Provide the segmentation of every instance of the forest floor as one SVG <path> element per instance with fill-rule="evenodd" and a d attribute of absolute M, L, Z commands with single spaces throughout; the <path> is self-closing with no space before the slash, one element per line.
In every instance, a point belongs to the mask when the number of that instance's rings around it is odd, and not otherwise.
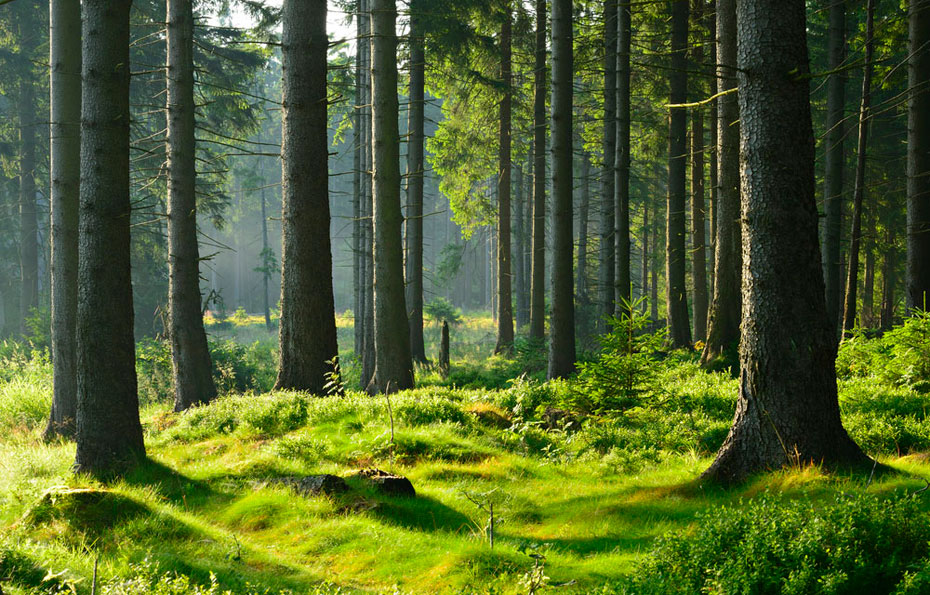
<path fill-rule="evenodd" d="M 566 592 L 672 592 L 651 582 L 664 573 L 676 581 L 676 592 L 692 592 L 691 583 L 725 593 L 793 575 L 800 592 L 858 592 L 862 574 L 888 576 L 873 592 L 921 593 L 930 582 L 929 494 L 920 491 L 930 474 L 930 425 L 924 420 L 928 401 L 918 368 L 905 383 L 888 376 L 908 358 L 863 337 L 843 349 L 838 364 L 844 420 L 854 438 L 882 462 L 901 472 L 868 476 L 833 474 L 814 466 L 777 471 L 728 490 L 698 481 L 726 433 L 735 403 L 736 381 L 726 372 L 702 372 L 693 353 L 663 354 L 634 401 L 610 404 L 581 380 L 540 382 L 542 354 L 536 345 L 521 342 L 513 358 L 487 358 L 495 339 L 490 317 L 473 314 L 453 330 L 453 374 L 446 380 L 427 367 L 417 371 L 420 388 L 384 398 L 353 392 L 319 398 L 292 392 L 267 393 L 275 335 L 251 317 L 229 325 L 211 325 L 218 383 L 228 394 L 206 407 L 175 415 L 166 397 L 164 348 L 153 342 L 140 344 L 140 394 L 149 460 L 121 480 L 105 484 L 70 474 L 74 445 L 39 440 L 50 399 L 51 373 L 47 355 L 10 343 L 0 345 L 0 583 L 3 593 L 90 592 L 96 565 L 98 593 L 383 593 L 533 593 L 545 588 Z M 304 497 L 277 479 L 328 473 L 348 478 L 349 492 Z M 386 496 L 353 474 L 370 467 L 409 477 L 417 497 Z M 764 558 L 769 566 L 736 576 L 718 556 Z M 716 552 L 698 549 L 707 527 L 729 539 Z M 340 346 L 351 346 L 351 320 L 340 319 Z M 351 354 L 342 355 L 347 386 L 354 386 Z M 493 548 L 489 526 L 491 504 L 494 511 Z M 429 328 L 429 352 L 439 331 Z M 805 584 L 802 570 L 818 573 Z M 686 568 L 688 558 L 707 568 Z"/>

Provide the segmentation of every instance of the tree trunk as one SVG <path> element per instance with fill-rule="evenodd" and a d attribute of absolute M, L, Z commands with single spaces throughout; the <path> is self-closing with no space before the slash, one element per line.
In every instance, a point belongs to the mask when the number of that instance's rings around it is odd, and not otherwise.
<path fill-rule="evenodd" d="M 193 59 L 193 23 L 192 0 L 167 0 L 167 82 L 168 232 L 169 254 L 169 335 L 171 340 L 175 411 L 181 411 L 196 405 L 205 404 L 217 396 L 203 321 L 199 283 L 199 256 L 196 211 L 195 129 Z"/>
<path fill-rule="evenodd" d="M 520 254 L 520 263 L 523 273 L 523 290 L 517 292 L 517 326 L 522 327 L 528 325 L 530 321 L 530 304 L 532 267 L 533 207 L 533 173 L 535 157 L 532 140 L 527 155 L 527 163 L 521 173 L 521 187 L 525 188 L 523 195 L 524 204 L 522 220 L 519 224 L 522 230 L 523 238 L 523 248 Z"/>
<path fill-rule="evenodd" d="M 518 329 L 526 323 L 526 313 L 523 308 L 523 297 L 526 292 L 526 279 L 524 263 L 525 262 L 526 236 L 524 225 L 526 206 L 525 202 L 523 165 L 518 164 L 516 168 L 516 183 L 513 207 L 514 207 L 512 227 L 514 243 L 513 252 L 513 265 L 515 315 L 515 324 Z"/>
<path fill-rule="evenodd" d="M 414 384 L 413 370 L 409 339 L 409 328 L 405 305 L 403 270 L 403 248 L 401 235 L 402 215 L 400 206 L 399 137 L 398 127 L 396 10 L 395 0 L 371 0 L 372 39 L 371 44 L 373 168 L 374 284 L 374 303 L 375 367 L 368 391 L 372 393 L 397 391 L 412 388 Z"/>
<path fill-rule="evenodd" d="M 864 246 L 865 254 L 865 260 L 863 284 L 862 309 L 861 317 L 863 326 L 870 328 L 875 327 L 874 312 L 875 259 L 876 217 L 875 209 L 874 207 L 865 213 L 867 220 L 867 228 Z"/>
<path fill-rule="evenodd" d="M 99 474 L 126 467 L 145 455 L 138 405 L 130 264 L 130 176 L 129 155 L 130 133 L 129 84 L 130 1 L 83 0 L 82 59 L 82 102 L 80 208 L 77 337 L 77 381 L 78 385 L 76 471 Z"/>
<path fill-rule="evenodd" d="M 658 261 L 659 247 L 659 206 L 657 200 L 653 204 L 653 222 L 651 232 L 652 237 L 651 264 L 652 269 L 650 291 L 650 318 L 654 325 L 658 325 L 659 317 L 658 307 L 659 297 L 658 289 L 659 267 Z"/>
<path fill-rule="evenodd" d="M 916 309 L 927 310 L 930 306 L 930 0 L 910 0 L 909 15 L 909 74 L 907 178 L 908 207 L 907 212 L 907 291 L 906 300 L 908 310 Z"/>
<path fill-rule="evenodd" d="M 846 73 L 841 70 L 846 56 L 846 0 L 833 0 L 830 4 L 828 38 L 828 70 L 833 73 L 827 78 L 827 117 L 826 121 L 824 186 L 823 193 L 825 216 L 823 235 L 823 246 L 826 306 L 829 320 L 836 326 L 840 327 L 841 301 L 841 249 L 844 169 Z"/>
<path fill-rule="evenodd" d="M 874 42 L 874 0 L 868 0 L 867 11 L 866 49 L 859 121 L 856 174 L 855 181 L 852 229 L 851 230 L 843 315 L 843 330 L 848 333 L 857 325 L 857 291 L 861 241 L 863 207 L 865 188 L 865 171 L 871 99 L 872 61 Z"/>
<path fill-rule="evenodd" d="M 714 264 L 714 289 L 708 319 L 707 339 L 702 355 L 702 365 L 708 366 L 721 358 L 726 349 L 739 341 L 741 301 L 740 286 L 741 267 L 739 129 L 739 108 L 737 94 L 731 90 L 736 88 L 736 65 L 737 53 L 736 0 L 717 0 L 716 20 L 717 58 L 717 92 L 725 94 L 718 97 L 718 130 L 717 134 L 718 172 L 717 213 L 715 217 L 716 237 Z"/>
<path fill-rule="evenodd" d="M 74 437 L 77 401 L 75 326 L 77 313 L 78 225 L 78 212 L 80 185 L 81 43 L 80 32 L 80 0 L 50 0 L 50 108 L 51 130 L 50 148 L 52 269 L 51 275 L 53 390 L 51 413 L 44 435 L 47 440 L 57 436 Z"/>
<path fill-rule="evenodd" d="M 497 271 L 497 297 L 498 329 L 495 353 L 508 353 L 512 351 L 514 336 L 513 319 L 512 278 L 511 223 L 511 149 L 512 85 L 511 43 L 512 12 L 509 3 L 504 10 L 500 41 L 501 45 L 501 78 L 505 89 L 499 108 L 499 129 L 498 214 Z"/>
<path fill-rule="evenodd" d="M 545 262 L 546 242 L 545 238 L 546 218 L 546 159 L 545 155 L 546 135 L 546 0 L 536 0 L 536 23 L 533 120 L 534 124 L 533 212 L 530 319 L 530 338 L 542 340 L 545 335 Z"/>
<path fill-rule="evenodd" d="M 691 166 L 690 170 L 691 188 L 691 241 L 692 259 L 693 307 L 693 340 L 705 342 L 706 336 L 708 305 L 705 230 L 704 134 L 703 105 L 691 110 Z M 692 0 L 694 6 L 692 13 L 694 28 L 702 34 L 691 50 L 695 71 L 702 69 L 704 60 L 703 47 L 703 37 L 701 27 L 703 19 L 703 0 Z M 696 89 L 695 96 L 699 97 L 703 95 L 703 86 L 699 78 L 692 83 Z"/>
<path fill-rule="evenodd" d="M 359 0 L 361 8 L 359 16 L 363 33 L 360 41 L 358 50 L 362 55 L 364 70 L 361 90 L 363 98 L 361 111 L 363 122 L 362 147 L 363 151 L 362 160 L 362 281 L 364 310 L 362 320 L 362 332 L 363 338 L 361 388 L 367 388 L 373 376 L 375 364 L 374 305 L 373 219 L 372 186 L 372 151 L 371 62 L 371 0 Z"/>
<path fill-rule="evenodd" d="M 588 304 L 587 262 L 589 213 L 590 197 L 590 189 L 589 182 L 591 155 L 585 150 L 582 156 L 582 183 L 579 210 L 579 224 L 576 273 L 576 279 L 575 283 L 578 302 L 584 304 Z"/>
<path fill-rule="evenodd" d="M 836 343 L 825 310 L 824 286 L 818 242 L 818 214 L 815 200 L 813 131 L 810 113 L 805 8 L 803 0 L 738 0 L 738 73 L 743 171 L 743 333 L 740 350 L 741 368 L 739 399 L 732 427 L 712 466 L 703 477 L 723 482 L 739 481 L 751 474 L 792 464 L 859 465 L 870 462 L 841 426 L 835 371 Z"/>
<path fill-rule="evenodd" d="M 443 378 L 448 377 L 450 370 L 450 337 L 448 321 L 444 320 L 442 322 L 441 331 L 440 350 L 438 360 L 440 373 Z"/>
<path fill-rule="evenodd" d="M 632 39 L 631 6 L 629 2 L 622 2 L 620 7 L 617 30 L 618 34 L 618 51 L 616 56 L 617 78 L 617 107 L 616 150 L 615 154 L 616 220 L 615 250 L 616 254 L 616 294 L 618 306 L 617 315 L 626 310 L 623 303 L 631 301 L 631 248 L 630 225 L 630 156 L 631 150 L 630 139 L 631 117 L 631 43 Z"/>
<path fill-rule="evenodd" d="M 15 15 L 19 26 L 18 37 L 20 41 L 19 57 L 23 60 L 20 83 L 19 110 L 19 135 L 20 227 L 20 249 L 21 297 L 20 304 L 21 332 L 24 336 L 28 333 L 27 320 L 39 306 L 38 291 L 38 234 L 35 173 L 36 167 L 36 129 L 37 125 L 35 84 L 32 63 L 37 43 L 32 4 L 24 4 L 17 8 Z"/>
<path fill-rule="evenodd" d="M 423 329 L 423 206 L 424 184 L 424 116 L 425 60 L 424 41 L 420 23 L 420 3 L 414 0 L 410 7 L 410 56 L 407 164 L 407 215 L 405 223 L 406 257 L 405 263 L 406 283 L 406 305 L 409 323 L 411 354 L 414 361 L 425 363 L 426 359 Z"/>
<path fill-rule="evenodd" d="M 262 295 L 263 313 L 265 321 L 266 329 L 271 330 L 272 326 L 270 311 L 269 285 L 271 273 L 271 250 L 268 237 L 266 198 L 266 192 L 263 171 L 262 172 L 262 181 L 263 187 L 260 194 L 260 206 L 262 245 Z"/>
<path fill-rule="evenodd" d="M 670 109 L 669 129 L 666 255 L 666 298 L 670 346 L 678 348 L 691 346 L 691 342 L 686 281 L 686 179 L 688 158 L 687 133 L 687 108 L 674 108 Z M 671 48 L 670 103 L 677 106 L 687 101 L 687 49 L 689 21 L 689 0 L 674 0 L 671 4 L 671 21 L 672 25 Z"/>
<path fill-rule="evenodd" d="M 649 210 L 649 206 L 646 201 L 643 206 L 642 243 L 641 278 L 641 290 L 640 297 L 643 301 L 642 305 L 644 313 L 647 305 L 648 298 L 649 276 L 649 259 L 652 253 L 649 248 L 650 227 Z"/>
<path fill-rule="evenodd" d="M 363 353 L 364 343 L 364 285 L 362 277 L 363 263 L 362 206 L 363 186 L 362 179 L 365 174 L 363 170 L 364 138 L 362 130 L 365 120 L 363 113 L 363 90 L 366 72 L 363 60 L 364 54 L 362 50 L 365 34 L 363 27 L 362 0 L 358 0 L 355 18 L 357 43 L 355 61 L 355 107 L 353 117 L 354 158 L 353 197 L 352 245 L 353 249 L 353 310 L 354 352 L 358 357 Z"/>
<path fill-rule="evenodd" d="M 606 317 L 614 314 L 616 297 L 616 272 L 617 266 L 616 255 L 616 214 L 619 209 L 616 202 L 620 189 L 615 186 L 617 141 L 618 133 L 617 111 L 618 37 L 618 0 L 605 0 L 603 9 L 604 31 L 603 37 L 604 55 L 604 117 L 602 142 L 601 211 L 599 276 L 598 283 L 600 308 L 597 327 L 599 332 L 607 332 Z"/>
<path fill-rule="evenodd" d="M 709 160 L 709 178 L 710 186 L 709 207 L 708 270 L 709 300 L 713 297 L 715 289 L 715 266 L 717 218 L 718 184 L 718 157 L 717 142 L 719 126 L 718 121 L 718 104 L 716 98 L 710 102 L 708 107 L 710 135 L 711 142 L 708 148 Z M 710 75 L 714 76 L 710 91 L 712 95 L 717 92 L 716 81 L 717 50 L 716 41 L 716 19 L 715 0 L 707 0 L 708 5 L 703 8 L 705 15 L 705 24 L 711 38 L 709 46 L 709 53 Z M 708 303 L 708 321 L 710 312 Z"/>
<path fill-rule="evenodd" d="M 564 377 L 574 372 L 575 358 L 575 341 L 572 262 L 573 184 L 572 166 L 573 64 L 572 0 L 552 0 L 552 96 L 551 103 L 552 149 L 552 176 L 553 210 L 551 227 L 553 231 L 553 263 L 552 267 L 550 336 L 548 379 Z"/>
<path fill-rule="evenodd" d="M 880 320 L 880 329 L 885 330 L 890 330 L 894 323 L 895 299 L 896 267 L 898 255 L 895 237 L 895 226 L 886 224 L 886 240 L 887 248 L 883 256 L 882 275 L 882 302 Z"/>
<path fill-rule="evenodd" d="M 283 30 L 282 43 L 283 101 L 282 128 L 282 309 L 279 335 L 280 355 L 276 388 L 302 390 L 317 394 L 323 393 L 338 354 L 334 309 L 328 180 L 327 103 L 327 65 L 326 0 L 285 0 L 282 9 Z"/>

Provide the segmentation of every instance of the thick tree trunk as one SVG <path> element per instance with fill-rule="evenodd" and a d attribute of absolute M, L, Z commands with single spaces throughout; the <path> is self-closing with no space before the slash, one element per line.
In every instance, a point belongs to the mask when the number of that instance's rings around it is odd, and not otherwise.
<path fill-rule="evenodd" d="M 423 207 L 424 185 L 424 156 L 425 60 L 424 41 L 420 23 L 422 9 L 418 1 L 413 1 L 410 8 L 410 56 L 407 164 L 406 186 L 407 212 L 405 224 L 406 258 L 405 262 L 406 298 L 412 360 L 422 363 L 426 362 L 423 328 Z"/>
<path fill-rule="evenodd" d="M 80 31 L 80 0 L 50 0 L 50 92 L 51 140 L 50 147 L 52 272 L 51 277 L 53 389 L 53 400 L 49 422 L 44 432 L 46 440 L 57 436 L 74 437 L 77 404 L 75 327 L 77 311 L 78 227 L 78 212 L 80 185 L 81 44 Z"/>
<path fill-rule="evenodd" d="M 691 155 L 690 166 L 691 194 L 691 244 L 692 258 L 693 310 L 693 340 L 704 342 L 706 338 L 708 304 L 705 231 L 704 136 L 703 105 L 691 110 Z M 703 19 L 703 0 L 692 0 L 694 6 L 692 13 L 694 28 L 700 32 Z M 691 49 L 695 71 L 699 71 L 703 66 L 704 56 L 701 38 Z M 700 90 L 694 94 L 699 97 L 703 94 L 700 78 L 693 81 L 694 89 Z"/>
<path fill-rule="evenodd" d="M 740 350 L 741 370 L 738 406 L 730 433 L 704 477 L 723 482 L 739 481 L 751 474 L 792 464 L 859 465 L 869 460 L 845 432 L 840 419 L 835 372 L 836 343 L 825 310 L 824 286 L 818 242 L 818 214 L 815 200 L 813 131 L 810 113 L 805 12 L 804 0 L 738 0 L 738 74 L 743 172 L 743 333 Z"/>
<path fill-rule="evenodd" d="M 542 340 L 545 335 L 546 209 L 546 112 L 546 0 L 536 0 L 536 22 L 533 119 L 534 125 L 533 206 L 532 250 L 531 261 L 530 338 Z"/>
<path fill-rule="evenodd" d="M 511 134 L 512 99 L 511 45 L 512 11 L 509 5 L 504 10 L 500 40 L 501 44 L 501 78 L 505 89 L 499 108 L 499 115 L 498 204 L 497 279 L 497 341 L 494 353 L 508 353 L 512 351 L 514 337 L 512 287 L 511 214 Z"/>
<path fill-rule="evenodd" d="M 866 35 L 866 50 L 859 119 L 856 174 L 855 175 L 854 200 L 846 283 L 843 316 L 843 332 L 850 332 L 857 325 L 857 294 L 862 228 L 862 216 L 865 188 L 865 170 L 871 100 L 872 61 L 874 42 L 874 0 L 868 0 Z"/>
<path fill-rule="evenodd" d="M 31 62 L 37 45 L 36 31 L 31 4 L 22 4 L 15 13 L 19 28 L 18 35 L 20 42 L 19 56 L 23 61 L 21 76 L 18 112 L 19 129 L 20 235 L 21 298 L 20 303 L 21 332 L 24 336 L 28 333 L 27 320 L 39 305 L 38 286 L 38 233 L 36 191 L 36 129 L 37 125 L 35 84 Z"/>
<path fill-rule="evenodd" d="M 195 129 L 193 59 L 193 15 L 192 0 L 167 0 L 167 104 L 168 124 L 167 137 L 168 179 L 169 307 L 169 335 L 171 340 L 175 411 L 181 411 L 193 406 L 207 403 L 216 396 L 209 350 L 203 323 L 199 282 L 199 256 L 196 211 Z"/>
<path fill-rule="evenodd" d="M 279 337 L 280 355 L 276 388 L 303 390 L 322 395 L 338 354 L 334 308 L 328 179 L 327 107 L 327 65 L 326 0 L 285 0 L 282 8 L 283 30 L 282 43 L 283 101 L 282 124 L 282 308 Z"/>
<path fill-rule="evenodd" d="M 616 209 L 615 213 L 616 223 L 615 249 L 616 255 L 616 281 L 617 315 L 626 310 L 623 304 L 631 300 L 631 248 L 630 225 L 630 156 L 631 150 L 630 139 L 631 117 L 631 45 L 632 39 L 631 6 L 629 2 L 621 2 L 618 18 L 618 50 L 616 58 L 617 78 L 617 118 L 615 164 Z"/>
<path fill-rule="evenodd" d="M 582 155 L 581 188 L 579 210 L 579 223 L 577 256 L 575 288 L 578 302 L 584 304 L 589 303 L 588 294 L 587 270 L 588 234 L 590 197 L 590 186 L 589 182 L 591 155 L 585 150 Z"/>
<path fill-rule="evenodd" d="M 399 148 L 400 140 L 398 127 L 396 11 L 395 0 L 371 0 L 372 40 L 371 45 L 372 101 L 374 264 L 374 304 L 375 366 L 368 391 L 372 393 L 397 391 L 412 388 L 414 384 L 413 370 L 409 339 L 409 328 L 405 305 L 403 270 L 403 249 L 401 233 L 402 217 L 400 202 Z"/>
<path fill-rule="evenodd" d="M 576 355 L 575 346 L 573 277 L 572 273 L 573 181 L 572 167 L 573 63 L 572 0 L 553 0 L 552 29 L 552 97 L 551 102 L 552 124 L 552 177 L 553 209 L 551 226 L 553 233 L 553 262 L 552 267 L 550 335 L 548 379 L 564 377 L 574 372 Z"/>
<path fill-rule="evenodd" d="M 669 125 L 666 259 L 666 298 L 670 346 L 675 347 L 689 347 L 691 342 L 686 281 L 686 181 L 688 158 L 687 131 L 687 108 L 674 108 L 670 109 Z M 689 0 L 673 0 L 671 4 L 671 21 L 672 25 L 671 46 L 670 103 L 677 106 L 687 101 L 687 49 L 689 21 Z"/>
<path fill-rule="evenodd" d="M 909 0 L 909 74 L 907 178 L 908 207 L 907 212 L 907 287 L 906 302 L 908 309 L 930 310 L 930 0 Z"/>
<path fill-rule="evenodd" d="M 828 38 L 828 70 L 833 73 L 827 78 L 827 113 L 824 157 L 825 161 L 823 196 L 825 215 L 823 234 L 823 248 L 826 304 L 828 319 L 838 328 L 841 323 L 841 248 L 844 170 L 846 75 L 842 68 L 846 52 L 846 0 L 833 0 L 830 4 Z"/>
<path fill-rule="evenodd" d="M 82 57 L 82 108 L 80 205 L 77 337 L 77 379 L 78 385 L 76 471 L 99 474 L 126 467 L 145 455 L 138 405 L 130 264 L 130 178 L 129 155 L 130 133 L 129 82 L 130 0 L 83 0 Z"/>
<path fill-rule="evenodd" d="M 717 58 L 717 92 L 725 94 L 718 97 L 718 130 L 717 134 L 718 172 L 717 212 L 715 217 L 716 235 L 714 266 L 714 288 L 708 319 L 707 338 L 702 356 L 702 365 L 708 365 L 718 360 L 728 348 L 740 340 L 740 274 L 741 267 L 739 131 L 739 108 L 737 94 L 731 90 L 736 88 L 736 0 L 717 0 L 716 20 Z"/>
<path fill-rule="evenodd" d="M 603 35 L 604 57 L 604 117 L 602 143 L 601 204 L 600 249 L 598 286 L 600 307 L 597 328 L 600 333 L 607 330 L 606 317 L 615 313 L 617 256 L 616 221 L 616 214 L 619 209 L 616 200 L 621 190 L 616 187 L 616 159 L 618 128 L 616 107 L 618 95 L 617 85 L 618 49 L 618 0 L 605 0 L 603 9 L 604 31 Z"/>

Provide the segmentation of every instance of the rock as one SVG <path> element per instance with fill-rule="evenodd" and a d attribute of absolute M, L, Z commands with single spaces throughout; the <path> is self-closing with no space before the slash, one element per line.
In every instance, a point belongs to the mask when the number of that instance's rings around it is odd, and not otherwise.
<path fill-rule="evenodd" d="M 381 494 L 390 496 L 415 497 L 416 493 L 412 484 L 407 478 L 376 469 L 363 469 L 355 477 L 365 480 L 375 488 Z"/>
<path fill-rule="evenodd" d="M 322 494 L 330 495 L 334 494 L 343 493 L 349 490 L 349 487 L 343 478 L 338 476 L 327 474 L 322 474 L 303 477 L 288 477 L 272 480 L 273 483 L 277 483 L 289 486 L 298 494 L 304 496 L 314 496 Z"/>

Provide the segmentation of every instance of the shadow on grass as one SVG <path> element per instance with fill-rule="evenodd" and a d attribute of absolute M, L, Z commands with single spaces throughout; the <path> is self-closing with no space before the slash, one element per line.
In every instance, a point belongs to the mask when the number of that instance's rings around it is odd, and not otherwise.
<path fill-rule="evenodd" d="M 469 517 L 454 509 L 428 496 L 418 496 L 414 498 L 404 498 L 378 499 L 378 505 L 371 509 L 371 514 L 379 519 L 410 530 L 433 532 L 450 532 L 455 533 L 466 532 L 474 527 L 474 522 Z"/>
<path fill-rule="evenodd" d="M 192 479 L 167 466 L 162 463 L 146 458 L 123 477 L 124 481 L 131 486 L 151 489 L 164 498 L 173 503 L 185 507 L 200 507 L 208 504 L 212 505 L 229 503 L 235 498 L 235 494 L 217 490 L 208 482 Z"/>

